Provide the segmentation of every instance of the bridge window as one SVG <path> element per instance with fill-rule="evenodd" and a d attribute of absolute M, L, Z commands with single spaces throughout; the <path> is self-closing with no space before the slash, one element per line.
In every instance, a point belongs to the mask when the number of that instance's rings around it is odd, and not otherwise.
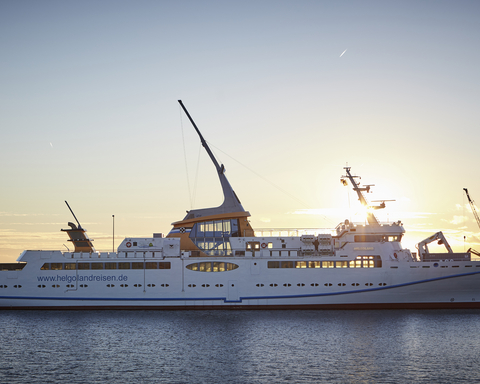
<path fill-rule="evenodd" d="M 232 256 L 232 251 L 230 246 L 229 237 L 239 237 L 238 226 L 238 219 L 230 219 L 228 220 L 221 220 L 196 223 L 190 232 L 189 236 L 190 238 L 200 250 L 208 255 L 215 256 Z"/>

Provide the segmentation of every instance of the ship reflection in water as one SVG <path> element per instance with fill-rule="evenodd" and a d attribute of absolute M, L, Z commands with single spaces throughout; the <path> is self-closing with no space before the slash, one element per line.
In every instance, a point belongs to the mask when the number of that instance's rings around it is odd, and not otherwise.
<path fill-rule="evenodd" d="M 0 340 L 2 358 L 0 362 L 0 383 L 88 382 L 197 383 L 312 383 L 317 382 L 340 383 L 430 383 L 480 382 L 477 360 L 480 337 L 476 331 L 480 326 L 480 310 L 464 310 L 314 311 L 310 310 L 254 311 L 6 311 L 0 312 L 0 320 L 3 325 Z"/>

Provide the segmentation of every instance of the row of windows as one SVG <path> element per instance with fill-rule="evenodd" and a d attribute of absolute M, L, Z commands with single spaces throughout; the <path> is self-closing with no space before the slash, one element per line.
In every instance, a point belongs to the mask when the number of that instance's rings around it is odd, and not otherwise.
<path fill-rule="evenodd" d="M 208 272 L 221 272 L 230 271 L 238 268 L 239 266 L 235 264 L 231 263 L 219 262 L 198 262 L 200 263 L 195 263 L 187 265 L 186 268 L 193 271 Z"/>
<path fill-rule="evenodd" d="M 239 236 L 238 229 L 238 219 L 229 219 L 227 220 L 221 220 L 211 221 L 196 223 L 193 227 L 190 233 L 190 238 L 203 238 Z"/>
<path fill-rule="evenodd" d="M 382 262 L 380 256 L 358 256 L 357 258 L 351 261 L 268 261 L 267 268 L 378 268 L 382 267 Z"/>
<path fill-rule="evenodd" d="M 269 286 L 272 287 L 277 287 L 280 285 L 276 283 L 270 283 Z M 307 285 L 304 283 L 297 283 L 296 286 L 299 287 L 303 287 Z M 284 282 L 283 287 L 290 287 L 293 285 L 290 283 L 285 283 Z M 263 287 L 266 285 L 262 283 L 258 283 L 257 285 L 256 283 L 256 287 Z M 319 283 L 311 283 L 310 286 L 315 287 L 319 286 Z M 324 283 L 324 286 L 328 287 L 334 285 L 331 283 Z M 362 284 L 358 283 L 351 283 L 351 286 L 359 286 Z M 365 286 L 374 286 L 374 283 L 365 283 Z M 345 286 L 348 284 L 344 283 L 339 283 L 336 285 L 341 286 Z M 386 286 L 387 284 L 383 282 L 378 284 L 380 286 Z"/>
<path fill-rule="evenodd" d="M 69 284 L 65 286 L 68 288 L 72 288 L 76 287 L 72 284 Z M 60 285 L 56 284 L 52 285 L 52 288 L 60 288 Z M 115 285 L 113 284 L 107 284 L 106 286 L 110 288 L 115 287 Z M 36 286 L 39 288 L 46 288 L 46 285 L 41 284 L 43 285 L 41 285 Z M 147 284 L 147 287 L 154 287 L 157 285 L 153 284 Z M 132 286 L 137 287 L 142 287 L 142 284 L 135 284 Z M 164 287 L 169 287 L 169 284 L 162 284 L 159 286 Z M 128 287 L 128 284 L 120 284 L 120 287 Z M 79 285 L 82 287 L 86 287 L 89 285 L 82 284 L 84 285 Z M 6 284 L 5 286 L 0 286 L 0 288 L 7 288 Z"/>
<path fill-rule="evenodd" d="M 171 269 L 171 262 L 90 262 L 79 262 L 77 263 L 44 263 L 40 270 L 91 270 L 101 270 L 105 269 L 109 270 L 114 269 Z"/>
<path fill-rule="evenodd" d="M 188 284 L 188 287 L 194 288 L 195 286 L 196 288 L 196 284 Z M 202 284 L 201 287 L 210 287 L 210 284 Z M 225 285 L 221 284 L 215 284 L 215 287 L 222 287 Z"/>
<path fill-rule="evenodd" d="M 354 237 L 354 241 L 357 242 L 400 242 L 402 237 L 402 235 L 355 235 Z"/>

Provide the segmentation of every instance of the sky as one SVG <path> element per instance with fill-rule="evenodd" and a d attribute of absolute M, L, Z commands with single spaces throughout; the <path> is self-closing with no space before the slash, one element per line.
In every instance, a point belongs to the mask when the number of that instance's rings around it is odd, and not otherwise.
<path fill-rule="evenodd" d="M 14 262 L 24 249 L 73 249 L 62 229 L 73 219 L 64 201 L 68 202 L 99 251 L 111 251 L 126 237 L 150 237 L 154 233 L 169 233 L 172 222 L 183 219 L 186 210 L 220 205 L 223 199 L 216 172 L 177 101 L 181 98 L 216 155 L 256 229 L 283 228 L 333 228 L 342 220 L 361 221 L 361 208 L 352 190 L 339 183 L 346 165 L 366 184 L 374 184 L 368 200 L 394 200 L 377 217 L 386 222 L 402 221 L 406 230 L 403 245 L 416 252 L 415 244 L 441 229 L 456 252 L 480 248 L 480 231 L 462 188 L 467 188 L 473 200 L 480 200 L 479 153 L 480 135 L 480 52 L 478 48 L 480 7 L 479 1 L 284 1 L 280 0 L 240 1 L 49 1 L 1 0 L 0 5 L 0 262 Z"/>

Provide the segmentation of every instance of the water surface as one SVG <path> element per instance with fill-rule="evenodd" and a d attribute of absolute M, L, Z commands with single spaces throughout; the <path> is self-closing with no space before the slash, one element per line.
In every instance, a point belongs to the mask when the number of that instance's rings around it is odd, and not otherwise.
<path fill-rule="evenodd" d="M 480 310 L 458 310 L 310 311 L 287 310 L 283 311 L 133 311 L 109 310 L 105 311 L 0 311 L 1 332 L 0 341 L 0 383 L 83 383 L 128 382 L 151 383 L 352 383 L 437 383 L 480 382 L 479 354 L 480 348 Z"/>

